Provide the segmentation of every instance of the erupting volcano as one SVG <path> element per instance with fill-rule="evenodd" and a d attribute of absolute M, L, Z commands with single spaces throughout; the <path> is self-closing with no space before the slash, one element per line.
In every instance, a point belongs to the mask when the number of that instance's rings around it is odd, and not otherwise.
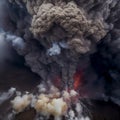
<path fill-rule="evenodd" d="M 118 0 L 44 0 L 0 0 L 0 72 L 2 73 L 5 69 L 7 64 L 17 65 L 21 66 L 21 64 L 28 67 L 27 69 L 31 70 L 31 74 L 35 74 L 35 76 L 39 78 L 39 85 L 29 92 L 19 89 L 19 85 L 15 86 L 8 90 L 8 92 L 4 91 L 0 92 L 0 105 L 4 103 L 7 99 L 11 103 L 7 119 L 13 120 L 16 116 L 25 111 L 32 109 L 35 111 L 35 120 L 42 120 L 52 119 L 59 120 L 93 120 L 84 104 L 84 99 L 91 100 L 91 99 L 107 101 L 111 101 L 120 106 L 120 61 L 120 16 L 119 18 L 120 10 L 120 1 Z"/>

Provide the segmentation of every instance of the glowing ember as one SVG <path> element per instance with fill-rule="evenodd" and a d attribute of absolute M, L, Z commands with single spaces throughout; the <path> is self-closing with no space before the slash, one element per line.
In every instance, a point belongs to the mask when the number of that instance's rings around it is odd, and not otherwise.
<path fill-rule="evenodd" d="M 74 85 L 73 86 L 75 90 L 79 90 L 77 89 L 82 85 L 82 81 L 83 77 L 82 72 L 83 71 L 79 70 L 74 74 L 73 78 L 74 80 Z"/>

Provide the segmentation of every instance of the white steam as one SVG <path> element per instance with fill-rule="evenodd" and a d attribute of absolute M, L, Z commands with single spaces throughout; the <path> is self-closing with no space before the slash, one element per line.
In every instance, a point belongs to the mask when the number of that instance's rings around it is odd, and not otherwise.
<path fill-rule="evenodd" d="M 5 101 L 9 99 L 11 97 L 12 97 L 16 90 L 15 88 L 11 88 L 7 91 L 9 92 L 6 92 L 0 93 L 0 104 L 1 104 Z"/>
<path fill-rule="evenodd" d="M 11 49 L 10 45 L 14 47 L 16 49 L 24 49 L 25 45 L 25 44 L 24 40 L 20 37 L 13 35 L 7 33 L 1 30 L 0 31 L 0 63 L 5 61 L 7 59 L 11 59 L 12 58 L 11 55 L 12 57 L 11 53 Z"/>
<path fill-rule="evenodd" d="M 59 55 L 61 52 L 62 47 L 64 49 L 68 49 L 69 47 L 65 41 L 62 41 L 58 43 L 53 43 L 51 49 L 50 47 L 47 51 L 47 54 L 50 56 Z"/>
<path fill-rule="evenodd" d="M 6 34 L 6 41 L 11 42 L 13 47 L 15 47 L 19 49 L 23 49 L 25 45 L 25 44 L 24 40 L 20 37 L 14 35 Z"/>
<path fill-rule="evenodd" d="M 40 92 L 36 95 L 31 94 L 27 93 L 22 95 L 20 94 L 19 96 L 19 94 L 13 99 L 11 103 L 12 103 L 12 108 L 13 106 L 14 111 L 18 113 L 23 111 L 27 108 L 30 107 L 34 108 L 37 112 L 38 118 L 37 116 L 36 120 L 43 120 L 48 119 L 50 115 L 53 115 L 55 120 L 62 120 L 62 117 L 65 116 L 67 120 L 90 120 L 90 118 L 86 116 L 83 116 L 83 108 L 81 102 L 79 100 L 78 93 L 74 90 L 69 90 L 69 92 L 66 90 L 61 91 L 57 88 L 54 86 L 50 84 L 51 87 L 49 88 L 45 85 L 44 84 L 40 84 L 38 87 L 38 92 Z M 73 110 L 72 105 L 76 106 L 75 107 Z M 43 115 L 43 119 L 42 117 Z"/>
<path fill-rule="evenodd" d="M 13 105 L 14 110 L 17 112 L 22 112 L 29 104 L 30 106 L 31 98 L 32 100 L 32 95 L 24 94 L 26 95 L 20 96 L 14 97 L 16 98 L 12 101 L 11 102 Z"/>
<path fill-rule="evenodd" d="M 52 56 L 55 55 L 59 55 L 61 53 L 61 49 L 59 45 L 57 43 L 53 43 L 51 48 L 49 48 L 47 52 L 48 54 L 48 55 Z"/>
<path fill-rule="evenodd" d="M 64 41 L 60 41 L 62 42 L 59 42 L 60 47 L 66 49 L 70 48 L 69 47 L 68 44 Z"/>

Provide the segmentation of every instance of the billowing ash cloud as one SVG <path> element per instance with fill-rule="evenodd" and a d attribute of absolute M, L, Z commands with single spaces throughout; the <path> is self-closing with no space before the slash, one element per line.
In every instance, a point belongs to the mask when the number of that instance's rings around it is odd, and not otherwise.
<path fill-rule="evenodd" d="M 10 46 L 12 46 L 16 49 L 22 50 L 25 46 L 25 44 L 24 40 L 20 37 L 18 37 L 14 35 L 12 35 L 3 31 L 2 29 L 0 32 L 0 63 L 2 67 L 3 62 L 4 64 L 6 60 L 10 60 L 14 59 L 12 55 L 12 50 Z"/>
<path fill-rule="evenodd" d="M 6 92 L 0 93 L 0 105 L 5 101 L 9 99 L 9 98 L 13 96 L 16 90 L 15 88 L 11 88 L 7 91 L 9 92 Z"/>
<path fill-rule="evenodd" d="M 23 49 L 25 46 L 24 40 L 21 38 L 14 35 L 6 34 L 6 42 L 11 42 L 13 47 L 15 47 L 19 49 Z"/>
<path fill-rule="evenodd" d="M 12 55 L 12 51 L 13 52 L 11 48 L 11 45 L 16 48 L 19 49 L 19 50 L 24 48 L 25 44 L 22 38 L 15 35 L 14 36 L 12 32 L 11 34 L 12 31 L 11 30 L 13 29 L 10 24 L 11 24 L 10 15 L 9 13 L 12 11 L 9 7 L 8 2 L 6 0 L 2 1 L 4 0 L 0 0 L 0 68 L 4 65 L 2 64 L 6 62 L 6 60 L 10 60 L 14 59 Z M 7 30 L 6 32 L 4 31 Z"/>
<path fill-rule="evenodd" d="M 115 85 L 120 82 L 113 82 L 119 80 L 119 57 L 119 37 L 120 26 L 119 24 L 120 20 L 119 16 L 120 12 L 120 0 L 104 0 L 96 1 L 90 0 L 86 2 L 86 0 L 40 0 L 42 1 L 36 0 L 33 1 L 29 0 L 9 0 L 9 4 L 6 0 L 7 5 L 6 9 L 10 11 L 6 15 L 5 20 L 8 24 L 3 26 L 3 29 L 10 32 L 10 35 L 16 35 L 14 36 L 6 36 L 9 37 L 13 37 L 15 40 L 10 40 L 15 48 L 19 54 L 23 55 L 26 61 L 26 64 L 30 67 L 32 71 L 38 74 L 43 80 L 47 80 L 56 78 L 60 78 L 64 85 L 73 86 L 73 77 L 76 71 L 82 71 L 86 77 L 84 83 L 87 89 L 94 88 L 98 85 L 99 87 L 103 83 L 102 89 L 105 89 L 107 96 L 114 95 L 119 98 L 119 92 L 113 91 L 116 89 Z M 91 59 L 91 61 L 87 59 L 81 61 L 81 59 L 85 57 Z M 95 45 L 100 44 L 100 47 Z M 23 44 L 25 41 L 25 47 Z M 20 46 L 21 50 L 20 48 L 15 46 Z M 65 41 L 62 43 L 63 39 Z M 96 51 L 95 54 L 92 53 Z M 89 56 L 93 54 L 92 57 Z M 90 66 L 87 68 L 86 66 Z"/>

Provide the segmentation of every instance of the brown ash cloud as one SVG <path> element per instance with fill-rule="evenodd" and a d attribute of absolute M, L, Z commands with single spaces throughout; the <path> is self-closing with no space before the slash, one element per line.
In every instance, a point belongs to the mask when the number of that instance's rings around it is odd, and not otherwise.
<path fill-rule="evenodd" d="M 32 71 L 38 74 L 43 80 L 47 80 L 51 79 L 55 76 L 60 76 L 61 80 L 66 84 L 72 86 L 73 76 L 77 69 L 81 68 L 84 72 L 85 76 L 92 76 L 91 79 L 95 80 L 90 80 L 86 77 L 87 85 L 86 85 L 89 89 L 97 84 L 103 87 L 99 89 L 104 89 L 105 94 L 115 95 L 117 99 L 119 96 L 119 87 L 115 87 L 119 82 L 119 38 L 119 34 L 120 28 L 119 24 L 120 20 L 119 16 L 120 12 L 120 4 L 119 0 L 98 0 L 96 1 L 90 0 L 86 2 L 86 0 L 40 0 L 10 0 L 6 1 L 7 9 L 8 13 L 5 13 L 6 17 L 4 17 L 2 28 L 6 31 L 8 31 L 13 34 L 22 38 L 23 38 L 26 45 L 24 48 L 19 49 L 15 47 L 15 48 L 20 55 L 24 56 L 26 63 L 26 65 L 30 67 Z M 82 60 L 80 60 L 84 57 L 88 59 Z M 87 71 L 94 71 L 90 72 Z"/>

